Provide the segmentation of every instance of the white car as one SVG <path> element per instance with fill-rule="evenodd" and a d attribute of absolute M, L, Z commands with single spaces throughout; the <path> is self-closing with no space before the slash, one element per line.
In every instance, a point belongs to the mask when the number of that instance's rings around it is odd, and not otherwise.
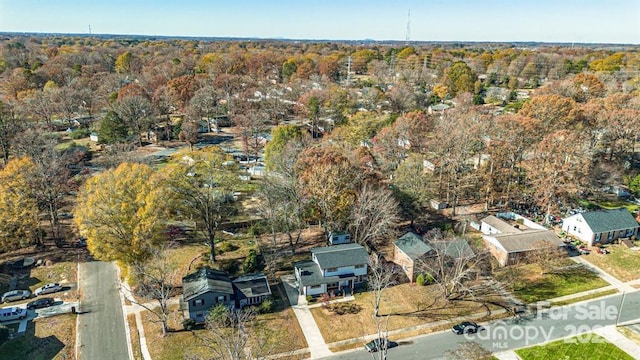
<path fill-rule="evenodd" d="M 14 291 L 10 291 L 3 294 L 0 300 L 4 303 L 5 302 L 24 300 L 30 297 L 32 293 L 28 290 L 12 290 Z"/>
<path fill-rule="evenodd" d="M 57 292 L 62 290 L 62 286 L 58 283 L 49 283 L 35 290 L 34 293 L 37 296 L 52 293 Z"/>

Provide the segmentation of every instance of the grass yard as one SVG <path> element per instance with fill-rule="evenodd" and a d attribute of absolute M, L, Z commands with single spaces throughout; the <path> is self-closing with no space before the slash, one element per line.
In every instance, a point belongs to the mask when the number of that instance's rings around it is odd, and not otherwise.
<path fill-rule="evenodd" d="M 155 317 L 147 311 L 142 312 L 142 317 L 147 344 L 154 344 L 148 348 L 154 360 L 181 360 L 190 355 L 206 355 L 207 349 L 201 346 L 201 341 L 196 335 L 208 331 L 203 329 L 191 331 L 182 331 L 182 317 L 176 305 L 172 307 L 172 314 L 170 318 L 169 327 L 175 331 L 162 338 L 160 323 L 154 323 Z M 283 353 L 306 348 L 308 346 L 291 307 L 285 308 L 277 293 L 277 288 L 273 287 L 274 295 L 277 299 L 274 303 L 274 313 L 258 315 L 256 320 L 259 327 L 263 327 L 270 336 L 268 348 L 274 353 Z"/>
<path fill-rule="evenodd" d="M 439 296 L 439 292 L 432 286 L 421 287 L 414 284 L 401 284 L 385 290 L 380 311 L 380 315 L 392 314 L 388 319 L 388 330 L 394 330 L 419 325 L 434 321 L 452 319 L 461 316 L 485 312 L 489 309 L 493 310 L 497 307 L 488 307 L 483 304 L 475 302 L 457 302 L 448 304 Z M 362 309 L 356 314 L 349 314 L 339 315 L 329 312 L 321 307 L 312 308 L 311 311 L 326 342 L 329 343 L 363 336 L 376 333 L 376 327 L 372 318 L 373 311 L 372 294 L 368 292 L 356 294 L 353 303 L 359 305 Z M 350 324 L 348 327 L 343 324 Z"/>
<path fill-rule="evenodd" d="M 572 267 L 562 271 L 557 271 L 553 273 L 544 273 L 543 269 L 537 264 L 527 264 L 525 265 L 517 265 L 503 268 L 496 275 L 497 279 L 513 289 L 514 295 L 527 303 L 551 299 L 563 296 L 604 287 L 610 285 L 595 273 L 585 268 Z M 565 259 L 568 261 L 572 263 L 569 259 Z"/>
<path fill-rule="evenodd" d="M 590 341 L 587 342 L 583 336 L 558 341 L 543 345 L 516 350 L 517 355 L 523 360 L 542 360 L 553 359 L 576 360 L 633 360 L 633 357 L 624 352 L 598 335 L 590 334 Z"/>
<path fill-rule="evenodd" d="M 607 290 L 601 291 L 591 294 L 567 300 L 561 301 L 556 301 L 552 302 L 552 305 L 557 306 L 562 306 L 579 302 L 592 299 L 599 298 L 601 297 L 618 293 L 618 289 L 609 289 L 611 290 Z"/>
<path fill-rule="evenodd" d="M 592 263 L 611 275 L 624 282 L 634 280 L 640 278 L 640 252 L 635 252 L 623 245 L 611 245 L 606 248 L 611 252 L 605 255 L 593 252 L 585 258 Z"/>
<path fill-rule="evenodd" d="M 76 335 L 75 331 L 76 315 L 68 314 L 45 318 L 41 318 L 34 322 L 29 322 L 27 329 L 26 334 L 3 344 L 0 348 L 0 357 L 5 360 L 22 360 L 26 359 L 33 360 L 66 360 L 75 358 L 75 339 Z"/>

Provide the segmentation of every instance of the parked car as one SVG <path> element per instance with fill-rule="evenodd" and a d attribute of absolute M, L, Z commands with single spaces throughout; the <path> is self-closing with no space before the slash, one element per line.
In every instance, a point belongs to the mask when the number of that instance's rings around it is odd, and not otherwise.
<path fill-rule="evenodd" d="M 386 349 L 392 348 L 398 346 L 398 343 L 393 341 L 389 341 L 388 339 L 384 338 L 377 338 L 369 342 L 364 345 L 365 350 L 369 352 L 376 352 L 381 350 Z"/>
<path fill-rule="evenodd" d="M 467 333 L 471 334 L 472 333 L 476 333 L 485 329 L 481 326 L 474 322 L 470 322 L 466 321 L 453 326 L 452 330 L 455 334 L 459 335 Z"/>
<path fill-rule="evenodd" d="M 7 307 L 9 308 L 4 308 L 0 309 L 0 322 L 5 321 L 21 320 L 26 318 L 27 317 L 27 313 L 26 309 L 18 307 Z"/>
<path fill-rule="evenodd" d="M 58 283 L 49 283 L 35 290 L 34 294 L 37 296 L 48 294 L 60 291 L 62 290 L 62 286 Z"/>
<path fill-rule="evenodd" d="M 46 297 L 48 298 L 41 298 L 27 303 L 27 309 L 35 309 L 44 308 L 52 306 L 55 302 L 54 298 L 50 298 Z"/>
<path fill-rule="evenodd" d="M 31 291 L 27 290 L 13 290 L 8 292 L 7 292 L 2 295 L 1 302 L 8 302 L 13 301 L 24 300 L 30 297 L 31 295 Z"/>
<path fill-rule="evenodd" d="M 601 254 L 607 254 L 611 253 L 607 249 L 602 247 L 598 247 L 597 250 L 598 253 Z"/>
<path fill-rule="evenodd" d="M 585 246 L 583 245 L 578 248 L 578 252 L 582 255 L 588 255 L 590 254 L 590 250 Z"/>

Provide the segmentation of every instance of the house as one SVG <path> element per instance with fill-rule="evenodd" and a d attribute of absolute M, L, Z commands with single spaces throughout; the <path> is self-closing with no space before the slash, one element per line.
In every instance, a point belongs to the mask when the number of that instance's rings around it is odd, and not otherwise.
<path fill-rule="evenodd" d="M 415 270 L 415 266 L 418 260 L 427 254 L 434 251 L 433 247 L 427 244 L 422 237 L 412 232 L 408 232 L 393 243 L 394 247 L 394 252 L 393 263 L 400 265 L 407 276 L 410 282 L 414 282 L 418 274 Z"/>
<path fill-rule="evenodd" d="M 473 251 L 466 240 L 462 239 L 427 241 L 420 236 L 412 232 L 408 232 L 394 242 L 394 253 L 393 262 L 402 267 L 403 270 L 410 282 L 414 282 L 419 274 L 417 267 L 418 262 L 422 259 L 436 256 L 439 254 L 455 259 L 462 257 L 467 257 L 473 255 Z"/>
<path fill-rule="evenodd" d="M 504 219 L 492 215 L 488 216 L 481 220 L 480 230 L 483 234 L 483 239 L 485 246 L 498 261 L 501 266 L 504 266 L 516 263 L 531 253 L 542 249 L 553 248 L 560 248 L 566 246 L 555 233 L 541 226 L 512 213 L 506 213 L 503 216 L 511 220 L 516 220 L 514 225 L 509 223 Z"/>
<path fill-rule="evenodd" d="M 303 261 L 294 263 L 296 281 L 301 295 L 316 296 L 326 293 L 330 294 L 343 292 L 352 293 L 355 288 L 364 286 L 367 274 L 368 255 L 364 247 L 358 244 L 351 243 L 345 244 L 315 248 L 311 250 L 312 260 Z"/>
<path fill-rule="evenodd" d="M 268 281 L 265 275 L 261 273 L 243 275 L 232 280 L 227 272 L 208 268 L 202 268 L 195 272 L 183 277 L 183 294 L 181 300 L 181 308 L 185 313 L 185 318 L 189 317 L 199 323 L 204 323 L 207 315 L 211 308 L 221 304 L 230 308 L 236 308 L 240 309 L 246 306 L 259 305 L 266 299 L 270 298 L 272 294 Z"/>
<path fill-rule="evenodd" d="M 265 300 L 271 297 L 272 293 L 267 279 L 265 275 L 261 273 L 256 274 L 250 274 L 241 276 L 233 280 L 232 282 L 235 294 L 235 308 L 242 308 L 246 306 L 257 305 L 261 304 Z"/>
<path fill-rule="evenodd" d="M 566 233 L 578 239 L 589 246 L 605 243 L 609 243 L 616 239 L 637 236 L 639 227 L 638 223 L 630 213 L 624 208 L 619 209 L 591 211 L 576 214 L 563 219 L 562 228 Z"/>
<path fill-rule="evenodd" d="M 182 281 L 183 285 L 183 292 L 181 301 L 184 306 L 182 308 L 188 311 L 188 317 L 196 321 L 196 323 L 204 323 L 209 310 L 214 307 L 221 304 L 230 307 L 234 306 L 234 298 L 235 292 L 231 280 L 226 272 L 205 267 L 200 269 L 196 272 L 183 277 Z"/>
<path fill-rule="evenodd" d="M 347 244 L 351 242 L 351 235 L 348 233 L 330 232 L 328 237 L 328 241 L 330 245 L 332 245 Z"/>

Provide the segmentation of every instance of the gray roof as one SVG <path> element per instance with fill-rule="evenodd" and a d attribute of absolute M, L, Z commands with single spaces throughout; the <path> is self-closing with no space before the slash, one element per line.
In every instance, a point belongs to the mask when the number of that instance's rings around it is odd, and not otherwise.
<path fill-rule="evenodd" d="M 603 210 L 585 212 L 581 214 L 591 229 L 595 233 L 599 233 L 617 230 L 622 230 L 631 228 L 635 228 L 639 226 L 634 217 L 630 214 L 628 210 L 624 208 L 619 208 L 621 209 Z"/>
<path fill-rule="evenodd" d="M 431 241 L 432 245 L 442 254 L 443 253 L 448 256 L 455 259 L 463 257 L 471 257 L 474 253 L 468 243 L 465 239 L 454 239 L 452 240 Z"/>
<path fill-rule="evenodd" d="M 522 231 L 516 228 L 503 220 L 492 215 L 490 215 L 480 220 L 483 222 L 498 230 L 501 233 L 517 233 Z"/>
<path fill-rule="evenodd" d="M 227 272 L 204 267 L 197 271 L 182 278 L 183 286 L 183 297 L 186 302 L 193 298 L 208 292 L 227 294 L 234 294 L 233 286 Z"/>
<path fill-rule="evenodd" d="M 243 296 L 248 298 L 253 297 L 267 295 L 271 295 L 271 291 L 266 277 L 263 273 L 254 274 L 244 275 L 233 280 L 233 284 L 236 288 Z"/>
<path fill-rule="evenodd" d="M 368 263 L 368 255 L 365 249 L 361 245 L 353 243 L 345 244 L 315 248 L 311 250 L 312 255 L 316 260 L 319 266 L 323 269 L 334 268 L 364 264 Z"/>
<path fill-rule="evenodd" d="M 433 249 L 430 245 L 425 242 L 422 237 L 412 232 L 408 232 L 396 240 L 393 244 L 411 259 L 415 261 Z"/>
<path fill-rule="evenodd" d="M 505 249 L 509 253 L 530 251 L 542 248 L 546 246 L 558 246 L 556 247 L 564 246 L 564 243 L 560 240 L 556 234 L 549 230 L 531 230 L 518 233 L 504 234 L 498 234 L 492 235 Z"/>
<path fill-rule="evenodd" d="M 301 286 L 311 286 L 324 284 L 333 283 L 350 278 L 352 278 L 356 275 L 352 274 L 348 274 L 336 276 L 323 277 L 322 272 L 318 265 L 314 262 L 309 260 L 294 263 L 294 267 L 299 271 L 300 276 L 300 280 Z"/>

